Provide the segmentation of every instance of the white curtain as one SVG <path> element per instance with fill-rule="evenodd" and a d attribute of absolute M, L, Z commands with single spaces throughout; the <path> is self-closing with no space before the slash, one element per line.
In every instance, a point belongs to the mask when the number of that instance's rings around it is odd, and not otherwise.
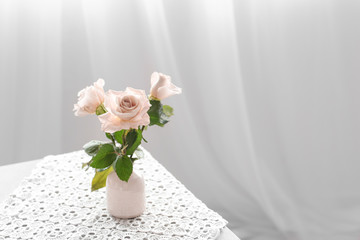
<path fill-rule="evenodd" d="M 62 130 L 61 126 L 62 118 L 62 69 L 61 56 L 62 52 L 61 39 L 61 1 L 6 1 L 0 0 L 0 76 L 1 90 L 0 99 L 1 119 L 0 132 L 1 130 L 0 144 L 1 155 L 0 165 L 34 159 L 50 153 L 59 153 L 62 148 Z"/>
<path fill-rule="evenodd" d="M 101 77 L 106 80 L 106 88 L 121 90 L 128 86 L 149 90 L 150 85 L 149 76 L 155 70 L 171 75 L 175 84 L 183 88 L 183 94 L 165 101 L 175 109 L 175 115 L 165 128 L 151 127 L 146 134 L 149 143 L 143 145 L 198 197 L 228 220 L 230 229 L 243 239 L 286 240 L 354 240 L 360 238 L 360 194 L 358 190 L 360 162 L 360 80 L 360 46 L 360 2 L 333 0 L 321 1 L 297 0 L 289 1 L 231 0 L 175 1 L 155 0 L 111 1 L 77 0 L 49 1 L 43 0 L 21 1 L 0 0 L 0 76 L 2 89 L 1 100 L 1 164 L 40 158 L 45 155 L 77 150 L 88 140 L 103 138 L 96 118 L 75 118 L 71 110 L 77 91 Z"/>

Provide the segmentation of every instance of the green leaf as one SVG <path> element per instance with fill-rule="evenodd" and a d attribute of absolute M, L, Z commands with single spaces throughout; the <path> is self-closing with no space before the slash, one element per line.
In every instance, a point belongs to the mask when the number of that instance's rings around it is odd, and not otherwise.
<path fill-rule="evenodd" d="M 108 139 L 113 140 L 113 137 L 111 133 L 105 133 L 105 134 Z"/>
<path fill-rule="evenodd" d="M 106 180 L 108 175 L 113 171 L 113 167 L 111 166 L 107 169 L 102 171 L 96 170 L 95 171 L 95 176 L 93 178 L 92 182 L 91 191 L 93 191 L 97 190 L 106 186 Z"/>
<path fill-rule="evenodd" d="M 116 141 L 122 145 L 123 143 L 123 136 L 126 130 L 120 130 L 122 131 L 118 131 L 113 134 L 114 137 Z"/>
<path fill-rule="evenodd" d="M 133 171 L 133 165 L 131 160 L 128 156 L 124 155 L 122 156 L 118 156 L 117 159 L 115 166 L 115 170 L 119 178 L 120 179 L 124 181 L 128 182 L 129 179 Z"/>
<path fill-rule="evenodd" d="M 151 107 L 150 108 L 148 111 L 148 112 L 150 119 L 150 124 L 148 125 L 157 125 L 163 127 L 168 121 L 169 123 L 169 116 L 167 116 L 164 112 L 163 106 L 160 101 L 156 100 L 150 100 Z M 167 110 L 167 113 L 169 113 L 169 109 L 166 106 Z"/>
<path fill-rule="evenodd" d="M 90 156 L 94 156 L 96 155 L 98 151 L 101 146 L 101 145 L 105 144 L 105 142 L 94 140 L 93 140 L 89 142 L 83 146 L 83 148 L 88 155 Z"/>
<path fill-rule="evenodd" d="M 127 147 L 126 150 L 126 155 L 132 155 L 137 148 L 141 143 L 142 137 L 142 131 L 139 129 L 132 129 L 126 133 L 126 143 Z"/>
<path fill-rule="evenodd" d="M 173 112 L 173 108 L 171 106 L 167 105 L 163 105 L 163 112 L 167 117 L 171 117 L 173 114 L 174 116 Z"/>
<path fill-rule="evenodd" d="M 117 154 L 116 154 L 112 144 L 107 143 L 102 145 L 96 155 L 92 158 L 92 162 L 90 164 L 91 167 L 100 169 L 105 168 L 111 165 L 115 160 L 117 156 Z"/>

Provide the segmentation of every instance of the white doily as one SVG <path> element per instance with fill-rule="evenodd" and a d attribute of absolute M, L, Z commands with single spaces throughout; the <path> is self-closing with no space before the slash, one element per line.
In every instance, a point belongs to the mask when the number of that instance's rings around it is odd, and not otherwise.
<path fill-rule="evenodd" d="M 32 172 L 31 176 L 24 179 L 20 185 L 0 206 L 0 239 L 121 239 L 151 240 L 166 239 L 215 239 L 227 223 L 221 216 L 208 208 L 177 180 L 144 149 L 144 158 L 135 162 L 134 168 L 144 175 L 146 187 L 146 209 L 143 215 L 133 219 L 124 220 L 114 218 L 109 215 L 106 209 L 105 194 L 104 188 L 94 192 L 90 191 L 90 185 L 94 172 L 91 168 L 87 171 L 81 170 L 81 164 L 90 160 L 91 158 L 81 151 L 61 155 L 45 157 Z"/>

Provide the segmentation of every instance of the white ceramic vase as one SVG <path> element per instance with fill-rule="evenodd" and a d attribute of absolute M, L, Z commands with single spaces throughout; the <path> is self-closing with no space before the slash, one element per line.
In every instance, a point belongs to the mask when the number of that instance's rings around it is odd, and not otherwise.
<path fill-rule="evenodd" d="M 140 215 L 144 212 L 145 208 L 145 185 L 143 176 L 133 171 L 128 181 L 128 182 L 123 181 L 118 178 L 117 174 L 114 171 L 108 175 L 106 183 L 107 211 L 113 216 L 119 218 L 132 218 L 136 217 Z"/>

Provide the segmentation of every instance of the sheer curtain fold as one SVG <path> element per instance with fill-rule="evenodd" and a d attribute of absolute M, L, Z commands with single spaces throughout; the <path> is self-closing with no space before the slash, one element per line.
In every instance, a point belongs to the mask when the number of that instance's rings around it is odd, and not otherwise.
<path fill-rule="evenodd" d="M 2 118 L 0 127 L 1 135 L 1 148 L 3 155 L 0 164 L 6 164 L 38 158 L 45 154 L 60 153 L 61 149 L 61 116 L 62 94 L 61 71 L 62 52 L 61 39 L 61 1 L 55 1 L 50 2 L 40 0 L 30 1 L 9 1 L 5 0 L 0 2 L 0 74 L 2 94 L 0 94 L 0 101 L 2 112 Z"/>
<path fill-rule="evenodd" d="M 92 139 L 102 139 L 103 135 L 96 117 L 75 118 L 71 110 L 78 90 L 101 78 L 106 80 L 105 88 L 121 90 L 128 86 L 149 90 L 151 72 L 158 71 L 171 75 L 175 84 L 183 88 L 183 94 L 164 100 L 175 108 L 175 115 L 165 128 L 150 128 L 146 133 L 149 143 L 143 145 L 198 197 L 228 220 L 230 228 L 244 239 L 288 240 L 331 239 L 353 240 L 360 235 L 358 224 L 360 194 L 354 189 L 354 183 L 358 182 L 360 117 L 359 105 L 360 73 L 356 64 L 360 57 L 360 31 L 357 25 L 360 8 L 359 3 L 348 1 L 231 1 L 183 1 L 147 0 L 125 1 L 70 0 L 56 1 L 6 1 L 0 1 L 0 78 L 5 91 L 0 95 L 1 109 L 6 109 L 1 126 L 2 164 L 28 160 L 46 155 L 80 149 L 82 144 Z"/>

